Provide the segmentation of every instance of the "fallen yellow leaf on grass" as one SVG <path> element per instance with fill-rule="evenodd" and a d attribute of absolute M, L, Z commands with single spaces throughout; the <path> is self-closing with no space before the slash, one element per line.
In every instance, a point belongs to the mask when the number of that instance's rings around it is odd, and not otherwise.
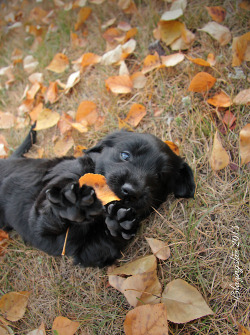
<path fill-rule="evenodd" d="M 241 164 L 246 164 L 250 162 L 250 124 L 248 124 L 242 128 L 240 132 L 240 148 Z"/>
<path fill-rule="evenodd" d="M 181 279 L 176 279 L 167 284 L 162 295 L 162 302 L 166 305 L 167 309 L 167 319 L 172 322 L 177 323 L 185 323 L 190 321 L 213 313 L 213 311 L 209 308 L 207 304 L 201 295 L 196 288 Z"/>
<path fill-rule="evenodd" d="M 193 57 L 186 56 L 187 59 L 192 62 L 199 65 L 203 66 L 210 67 L 211 65 L 209 62 L 200 58 L 191 58 Z"/>
<path fill-rule="evenodd" d="M 128 312 L 124 324 L 124 330 L 126 335 L 168 335 L 167 310 L 165 304 L 158 304 L 154 305 L 148 305 L 140 306 Z"/>
<path fill-rule="evenodd" d="M 77 21 L 75 25 L 75 29 L 76 31 L 79 30 L 79 29 L 84 23 L 88 18 L 90 15 L 92 11 L 93 10 L 89 7 L 85 7 L 81 8 L 79 12 L 77 17 Z"/>
<path fill-rule="evenodd" d="M 0 300 L 0 310 L 2 314 L 7 320 L 12 321 L 17 321 L 21 319 L 24 316 L 26 308 L 28 302 L 28 298 L 30 294 L 30 292 L 26 291 L 22 291 L 20 292 L 10 292 L 2 296 Z"/>
<path fill-rule="evenodd" d="M 60 335 L 74 335 L 80 325 L 79 322 L 69 320 L 68 318 L 61 316 L 60 316 L 56 318 L 53 323 L 52 328 L 53 332 L 55 330 Z"/>
<path fill-rule="evenodd" d="M 161 56 L 161 62 L 162 66 L 171 67 L 176 65 L 184 60 L 185 56 L 183 54 L 179 53 L 175 53 L 167 56 Z"/>
<path fill-rule="evenodd" d="M 49 86 L 44 95 L 45 103 L 50 102 L 52 104 L 59 100 L 58 91 L 58 87 L 56 82 L 50 82 Z"/>
<path fill-rule="evenodd" d="M 146 56 L 146 57 L 143 62 L 142 74 L 145 74 L 155 69 L 160 67 L 161 65 L 160 57 L 159 57 L 158 53 L 153 54 L 155 55 L 150 55 Z"/>
<path fill-rule="evenodd" d="M 94 102 L 90 101 L 82 101 L 79 106 L 77 110 L 76 117 L 76 121 L 80 123 L 84 120 L 85 121 L 86 121 L 88 125 L 92 125 L 96 123 L 98 117 L 97 106 Z"/>
<path fill-rule="evenodd" d="M 133 127 L 137 127 L 137 126 L 146 114 L 146 109 L 143 105 L 135 103 L 131 106 L 131 107 L 129 112 L 124 120 L 124 121 Z"/>
<path fill-rule="evenodd" d="M 39 113 L 37 119 L 35 130 L 41 130 L 49 128 L 54 126 L 55 125 L 56 125 L 60 118 L 60 114 L 54 111 L 52 111 L 48 109 L 45 109 Z"/>
<path fill-rule="evenodd" d="M 71 135 L 64 137 L 57 140 L 55 144 L 53 149 L 56 156 L 56 157 L 60 157 L 65 156 L 70 149 L 74 146 L 74 141 Z"/>
<path fill-rule="evenodd" d="M 214 137 L 213 147 L 210 159 L 211 168 L 216 171 L 220 170 L 226 167 L 229 163 L 229 157 L 226 151 L 223 147 L 221 143 L 221 141 L 217 132 L 217 130 Z"/>
<path fill-rule="evenodd" d="M 174 21 L 160 21 L 158 22 L 158 26 L 154 32 L 154 34 L 155 38 L 160 39 L 168 46 L 176 40 L 182 35 L 182 31 L 185 29 L 185 25 L 183 23 L 176 20 L 172 20 Z"/>
<path fill-rule="evenodd" d="M 46 335 L 45 327 L 43 321 L 42 323 L 39 327 L 39 328 L 34 330 L 27 333 L 27 335 Z"/>
<path fill-rule="evenodd" d="M 221 44 L 219 45 L 223 46 L 227 44 L 231 41 L 231 35 L 230 31 L 227 27 L 223 26 L 216 22 L 209 22 L 202 28 L 197 30 L 206 32 Z"/>
<path fill-rule="evenodd" d="M 79 179 L 79 182 L 80 186 L 85 185 L 93 187 L 95 191 L 97 197 L 102 203 L 104 205 L 112 201 L 118 201 L 120 200 L 109 187 L 107 184 L 106 179 L 103 175 L 97 174 L 87 173 Z"/>
<path fill-rule="evenodd" d="M 216 78 L 205 72 L 201 72 L 195 75 L 195 76 L 192 80 L 188 89 L 190 91 L 195 92 L 204 93 L 211 89 L 214 85 L 216 81 Z"/>
<path fill-rule="evenodd" d="M 170 249 L 166 242 L 161 241 L 157 239 L 151 238 L 146 238 L 147 241 L 154 255 L 159 259 L 163 260 L 167 260 L 170 256 Z"/>
<path fill-rule="evenodd" d="M 133 275 L 142 273 L 146 272 L 150 272 L 154 270 L 156 270 L 157 265 L 157 261 L 155 256 L 153 255 L 148 255 L 150 256 L 145 256 L 137 259 L 120 267 L 115 268 L 110 274 L 113 275 Z"/>
<path fill-rule="evenodd" d="M 238 335 L 250 335 L 250 330 L 246 328 L 242 325 L 237 322 L 238 330 Z"/>
<path fill-rule="evenodd" d="M 8 148 L 8 144 L 4 136 L 2 135 L 0 135 L 0 158 L 6 158 L 8 154 L 9 149 Z"/>
<path fill-rule="evenodd" d="M 239 66 L 242 64 L 243 60 L 248 61 L 250 61 L 250 32 L 246 33 L 246 34 L 236 37 L 233 38 L 232 48 L 233 58 L 232 62 L 232 66 Z"/>
<path fill-rule="evenodd" d="M 214 21 L 218 22 L 219 23 L 223 22 L 226 16 L 226 11 L 223 7 L 219 6 L 214 6 L 210 7 L 204 7 L 207 9 L 208 13 Z"/>
<path fill-rule="evenodd" d="M 42 102 L 40 103 L 36 106 L 32 110 L 29 114 L 32 121 L 33 122 L 35 122 L 37 119 L 39 114 L 42 112 L 43 108 L 43 104 Z"/>
<path fill-rule="evenodd" d="M 207 100 L 208 103 L 216 107 L 229 107 L 232 103 L 230 98 L 225 92 L 221 91 L 221 92 L 216 94 L 211 98 Z"/>
<path fill-rule="evenodd" d="M 147 80 L 146 76 L 141 72 L 139 71 L 134 73 L 130 76 L 130 77 L 133 83 L 133 88 L 140 89 L 145 87 Z"/>
<path fill-rule="evenodd" d="M 131 92 L 133 87 L 133 83 L 129 76 L 128 75 L 124 75 L 122 76 L 114 76 L 110 77 L 105 81 L 106 87 L 107 89 L 116 94 L 126 94 Z"/>
<path fill-rule="evenodd" d="M 4 255 L 6 252 L 7 247 L 9 242 L 9 237 L 8 233 L 0 229 L 0 257 Z M 1 153 L 0 155 L 1 157 Z"/>
<path fill-rule="evenodd" d="M 67 56 L 66 55 L 62 53 L 57 53 L 59 54 L 56 54 L 51 62 L 46 68 L 47 69 L 53 72 L 57 73 L 61 73 L 65 71 L 69 65 L 69 61 Z"/>
<path fill-rule="evenodd" d="M 166 143 L 169 147 L 176 155 L 180 155 L 179 149 L 177 145 L 174 143 L 170 141 L 164 141 L 164 143 Z"/>
<path fill-rule="evenodd" d="M 250 89 L 248 89 L 240 91 L 234 99 L 233 102 L 237 105 L 246 105 L 250 104 Z"/>
<path fill-rule="evenodd" d="M 64 90 L 66 94 L 70 91 L 70 89 L 74 87 L 80 80 L 80 71 L 77 71 L 73 73 L 69 76 L 66 84 Z"/>

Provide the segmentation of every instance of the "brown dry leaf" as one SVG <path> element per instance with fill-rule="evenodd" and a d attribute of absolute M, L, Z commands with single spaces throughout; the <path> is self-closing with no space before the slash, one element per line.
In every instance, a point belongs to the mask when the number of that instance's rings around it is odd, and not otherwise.
<path fill-rule="evenodd" d="M 123 54 L 122 46 L 119 44 L 117 47 L 107 52 L 103 55 L 101 59 L 101 63 L 104 65 L 109 65 L 114 64 L 118 62 L 122 59 L 122 52 Z"/>
<path fill-rule="evenodd" d="M 201 93 L 206 92 L 211 89 L 214 85 L 216 81 L 216 78 L 205 72 L 199 72 L 199 73 L 195 75 L 190 84 L 188 90 L 193 92 L 197 92 Z"/>
<path fill-rule="evenodd" d="M 0 135 L 0 158 L 6 158 L 8 155 L 8 144 L 4 136 L 2 135 Z"/>
<path fill-rule="evenodd" d="M 77 71 L 73 73 L 68 77 L 68 79 L 64 89 L 66 94 L 70 91 L 70 89 L 74 87 L 80 80 L 80 71 Z"/>
<path fill-rule="evenodd" d="M 118 125 L 119 129 L 121 129 L 133 132 L 134 131 L 132 127 L 129 125 L 123 120 L 118 117 Z"/>
<path fill-rule="evenodd" d="M 29 333 L 26 334 L 29 335 L 46 335 L 45 327 L 43 321 L 42 323 L 39 327 L 39 328 L 29 332 Z"/>
<path fill-rule="evenodd" d="M 43 108 L 43 104 L 42 102 L 40 103 L 33 109 L 32 110 L 29 114 L 32 121 L 33 122 L 35 122 L 37 119 L 39 114 L 42 112 Z"/>
<path fill-rule="evenodd" d="M 119 291 L 124 294 L 124 292 L 122 287 L 123 283 L 126 281 L 126 278 L 116 275 L 109 275 L 109 283 L 111 286 Z"/>
<path fill-rule="evenodd" d="M 40 90 L 41 86 L 38 82 L 35 82 L 31 87 L 28 91 L 27 89 L 26 96 L 28 100 L 30 100 L 34 99 L 39 90 Z"/>
<path fill-rule="evenodd" d="M 249 105 L 250 103 L 250 89 L 245 89 L 247 90 L 243 90 L 237 94 L 237 95 L 234 99 L 234 101 L 233 99 L 234 104 L 239 105 Z"/>
<path fill-rule="evenodd" d="M 202 296 L 197 289 L 181 279 L 177 279 L 172 281 L 166 286 L 162 295 L 162 302 L 166 305 L 168 313 L 167 318 L 170 321 L 176 323 L 185 323 L 190 321 L 214 313 L 208 306 Z"/>
<path fill-rule="evenodd" d="M 101 60 L 101 56 L 98 55 L 93 53 L 85 53 L 82 57 L 81 65 L 82 67 L 86 67 L 92 65 L 94 65 L 100 62 Z"/>
<path fill-rule="evenodd" d="M 54 57 L 50 64 L 45 68 L 53 72 L 57 73 L 61 73 L 65 71 L 68 68 L 69 64 L 69 60 L 67 56 L 65 54 L 61 53 L 57 53 Z"/>
<path fill-rule="evenodd" d="M 203 66 L 210 67 L 211 65 L 209 62 L 200 58 L 191 58 L 193 57 L 186 56 L 187 59 L 192 62 L 199 65 Z"/>
<path fill-rule="evenodd" d="M 185 57 L 183 54 L 179 53 L 174 53 L 176 54 L 173 54 L 165 56 L 161 56 L 161 62 L 163 66 L 169 67 L 174 66 L 183 61 Z"/>
<path fill-rule="evenodd" d="M 85 122 L 86 120 L 88 125 L 92 125 L 96 123 L 98 117 L 97 106 L 94 102 L 90 101 L 82 101 L 79 106 L 77 110 L 76 117 L 76 121 L 80 123 L 84 120 Z"/>
<path fill-rule="evenodd" d="M 87 121 L 82 120 L 82 122 L 81 123 L 73 122 L 72 121 L 71 126 L 79 132 L 81 133 L 85 133 L 88 132 L 88 127 L 87 129 L 88 124 Z"/>
<path fill-rule="evenodd" d="M 136 6 L 133 0 L 119 0 L 118 5 L 124 12 L 124 13 L 128 14 L 132 14 L 136 12 L 137 10 Z"/>
<path fill-rule="evenodd" d="M 221 91 L 221 92 L 216 94 L 211 98 L 207 100 L 208 103 L 216 107 L 227 107 L 231 106 L 232 103 L 230 98 L 225 92 Z"/>
<path fill-rule="evenodd" d="M 87 43 L 87 41 L 79 37 L 78 36 L 76 33 L 72 32 L 71 31 L 70 36 L 71 44 L 73 48 L 84 47 Z"/>
<path fill-rule="evenodd" d="M 159 57 L 158 53 L 154 52 L 156 53 L 154 55 L 150 55 L 146 56 L 146 57 L 143 62 L 142 74 L 145 74 L 155 69 L 160 67 L 161 65 L 160 57 Z"/>
<path fill-rule="evenodd" d="M 86 147 L 81 145 L 78 145 L 74 147 L 74 155 L 73 153 L 74 157 L 78 158 L 76 157 L 82 157 L 84 153 L 83 154 L 83 150 L 84 150 L 88 149 Z"/>
<path fill-rule="evenodd" d="M 250 124 L 248 124 L 242 128 L 240 132 L 240 142 L 239 146 L 240 150 L 241 164 L 246 164 L 250 162 Z"/>
<path fill-rule="evenodd" d="M 76 31 L 80 29 L 80 28 L 88 18 L 90 15 L 92 11 L 93 10 L 89 7 L 85 7 L 81 8 L 78 14 L 77 21 L 75 25 L 75 29 Z"/>
<path fill-rule="evenodd" d="M 56 82 L 50 82 L 49 86 L 44 95 L 45 103 L 50 102 L 52 104 L 59 100 L 58 91 L 58 87 Z"/>
<path fill-rule="evenodd" d="M 227 44 L 231 41 L 231 35 L 230 30 L 226 27 L 221 25 L 216 22 L 209 22 L 202 28 L 197 30 L 206 32 L 221 44 L 219 45 L 223 46 Z"/>
<path fill-rule="evenodd" d="M 212 66 L 214 66 L 216 63 L 215 55 L 213 53 L 209 53 L 207 57 L 207 62 Z"/>
<path fill-rule="evenodd" d="M 126 94 L 131 92 L 133 87 L 133 83 L 129 76 L 128 75 L 124 75 L 122 76 L 113 76 L 108 78 L 105 82 L 106 88 L 112 92 L 116 94 Z"/>
<path fill-rule="evenodd" d="M 195 39 L 195 35 L 189 30 L 184 27 L 184 28 L 181 33 L 181 37 L 177 39 L 173 42 L 172 42 L 170 46 L 172 50 L 186 50 L 190 48 L 193 43 Z"/>
<path fill-rule="evenodd" d="M 137 127 L 137 126 L 146 114 L 146 109 L 143 105 L 135 103 L 131 106 L 131 107 L 129 112 L 124 120 L 125 122 L 129 124 L 133 127 Z"/>
<path fill-rule="evenodd" d="M 21 50 L 17 48 L 15 48 L 12 53 L 11 57 L 11 61 L 12 60 L 14 65 L 18 63 L 22 63 L 23 58 L 23 54 L 22 50 Z"/>
<path fill-rule="evenodd" d="M 63 138 L 58 139 L 55 144 L 53 149 L 56 156 L 56 157 L 60 157 L 65 156 L 70 149 L 74 146 L 74 141 L 71 135 L 69 135 Z"/>
<path fill-rule="evenodd" d="M 72 117 L 66 113 L 62 113 L 60 119 L 57 124 L 58 128 L 59 129 L 61 134 L 63 135 L 67 133 L 72 129 L 72 125 L 71 124 L 73 121 Z"/>
<path fill-rule="evenodd" d="M 133 275 L 140 274 L 146 272 L 150 272 L 156 270 L 157 265 L 157 261 L 155 256 L 153 255 L 148 255 L 150 256 L 145 256 L 137 259 L 120 267 L 115 268 L 110 274 L 111 275 Z"/>
<path fill-rule="evenodd" d="M 161 39 L 167 46 L 174 42 L 176 40 L 182 35 L 182 31 L 185 29 L 185 25 L 181 22 L 174 20 L 172 21 L 159 21 L 158 26 L 155 32 L 155 35 L 154 35 L 157 39 Z"/>
<path fill-rule="evenodd" d="M 43 109 L 38 115 L 35 130 L 41 130 L 45 129 L 50 128 L 56 125 L 60 118 L 60 114 L 54 111 L 52 111 L 48 109 Z"/>
<path fill-rule="evenodd" d="M 232 49 L 233 57 L 232 62 L 232 66 L 240 66 L 243 61 L 243 60 L 248 61 L 250 61 L 250 32 L 246 33 L 246 34 L 236 37 L 233 38 Z"/>
<path fill-rule="evenodd" d="M 127 313 L 126 318 L 124 324 L 124 330 L 126 335 L 168 335 L 167 310 L 166 306 L 163 304 L 158 304 L 154 305 L 145 305 L 137 307 Z"/>
<path fill-rule="evenodd" d="M 126 61 L 122 61 L 120 62 L 119 75 L 129 75 L 129 71 L 127 66 L 125 62 Z"/>
<path fill-rule="evenodd" d="M 97 198 L 101 201 L 103 205 L 104 205 L 112 201 L 118 201 L 120 200 L 109 187 L 107 184 L 106 179 L 103 175 L 90 173 L 87 173 L 79 179 L 79 182 L 80 186 L 85 185 L 93 187 L 96 193 Z"/>
<path fill-rule="evenodd" d="M 21 319 L 24 316 L 30 292 L 26 291 L 22 291 L 20 292 L 10 292 L 2 296 L 0 300 L 0 310 L 2 314 L 7 320 L 12 321 L 17 321 Z"/>
<path fill-rule="evenodd" d="M 14 126 L 15 120 L 15 119 L 14 115 L 8 112 L 5 113 L 0 111 L 0 129 L 8 129 Z"/>
<path fill-rule="evenodd" d="M 223 7 L 219 6 L 215 6 L 209 7 L 206 6 L 205 8 L 207 9 L 208 13 L 214 21 L 218 22 L 219 23 L 223 22 L 226 16 L 226 11 Z"/>
<path fill-rule="evenodd" d="M 217 132 L 217 130 L 214 137 L 213 147 L 210 159 L 210 164 L 212 169 L 216 171 L 220 170 L 226 167 L 229 163 L 229 157 L 226 151 L 223 147 L 219 136 Z"/>
<path fill-rule="evenodd" d="M 41 73 L 36 72 L 36 73 L 31 74 L 28 78 L 31 83 L 34 84 L 37 82 L 40 84 L 44 83 L 43 82 L 43 74 Z"/>
<path fill-rule="evenodd" d="M 164 143 L 166 143 L 169 147 L 176 155 L 180 155 L 179 149 L 177 145 L 174 143 L 170 141 L 164 141 Z"/>
<path fill-rule="evenodd" d="M 233 125 L 237 119 L 236 118 L 229 110 L 227 110 L 222 120 L 225 125 L 230 129 Z"/>
<path fill-rule="evenodd" d="M 79 322 L 69 320 L 68 318 L 61 316 L 60 316 L 56 318 L 55 319 L 52 326 L 52 330 L 56 330 L 59 335 L 74 335 L 80 325 Z"/>
<path fill-rule="evenodd" d="M 238 335 L 250 335 L 250 330 L 246 328 L 242 325 L 237 322 L 238 330 Z"/>
<path fill-rule="evenodd" d="M 239 5 L 239 7 L 243 9 L 248 10 L 250 11 L 250 4 L 249 0 L 243 0 Z"/>
<path fill-rule="evenodd" d="M 7 246 L 9 242 L 9 237 L 8 233 L 7 233 L 4 231 L 0 229 L 0 257 L 4 255 L 6 251 Z"/>
<path fill-rule="evenodd" d="M 130 77 L 133 83 L 133 88 L 140 89 L 145 87 L 147 80 L 146 76 L 141 72 L 139 71 L 134 73 L 130 76 Z"/>
<path fill-rule="evenodd" d="M 151 238 L 146 238 L 147 241 L 154 255 L 159 259 L 163 260 L 167 260 L 170 256 L 170 249 L 166 242 L 161 241 L 157 239 Z"/>

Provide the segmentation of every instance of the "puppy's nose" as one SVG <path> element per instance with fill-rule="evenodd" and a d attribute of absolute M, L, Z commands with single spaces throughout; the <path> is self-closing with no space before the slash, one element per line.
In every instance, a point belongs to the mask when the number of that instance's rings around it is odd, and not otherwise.
<path fill-rule="evenodd" d="M 135 198 L 139 198 L 140 194 L 139 193 L 134 187 L 134 186 L 129 183 L 125 183 L 121 188 L 121 190 L 124 196 L 127 197 Z"/>

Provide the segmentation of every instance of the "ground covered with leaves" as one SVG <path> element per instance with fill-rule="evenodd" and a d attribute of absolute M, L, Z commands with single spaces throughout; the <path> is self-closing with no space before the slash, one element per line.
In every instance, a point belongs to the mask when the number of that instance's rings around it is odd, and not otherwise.
<path fill-rule="evenodd" d="M 0 80 L 0 157 L 4 159 L 19 145 L 33 123 L 37 120 L 38 141 L 28 155 L 36 158 L 81 154 L 81 149 L 91 146 L 109 132 L 124 127 L 132 131 L 149 132 L 164 140 L 171 141 L 171 148 L 183 156 L 194 171 L 196 184 L 195 199 L 187 200 L 170 198 L 144 222 L 137 236 L 114 269 L 83 269 L 73 266 L 71 261 L 65 257 L 56 259 L 25 245 L 14 232 L 10 237 L 0 232 L 0 334 L 157 334 L 248 334 L 249 308 L 249 284 L 247 277 L 249 254 L 247 243 L 249 204 L 249 105 L 250 101 L 249 82 L 250 41 L 249 22 L 249 1 L 189 0 L 164 1 L 86 0 L 1 1 Z"/>

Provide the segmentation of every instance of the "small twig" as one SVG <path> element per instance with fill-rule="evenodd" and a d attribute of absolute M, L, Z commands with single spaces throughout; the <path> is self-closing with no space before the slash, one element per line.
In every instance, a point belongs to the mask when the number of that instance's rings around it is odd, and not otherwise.
<path fill-rule="evenodd" d="M 63 248 L 61 255 L 64 256 L 65 254 L 67 239 L 68 238 L 69 226 L 66 232 L 64 243 Z"/>

